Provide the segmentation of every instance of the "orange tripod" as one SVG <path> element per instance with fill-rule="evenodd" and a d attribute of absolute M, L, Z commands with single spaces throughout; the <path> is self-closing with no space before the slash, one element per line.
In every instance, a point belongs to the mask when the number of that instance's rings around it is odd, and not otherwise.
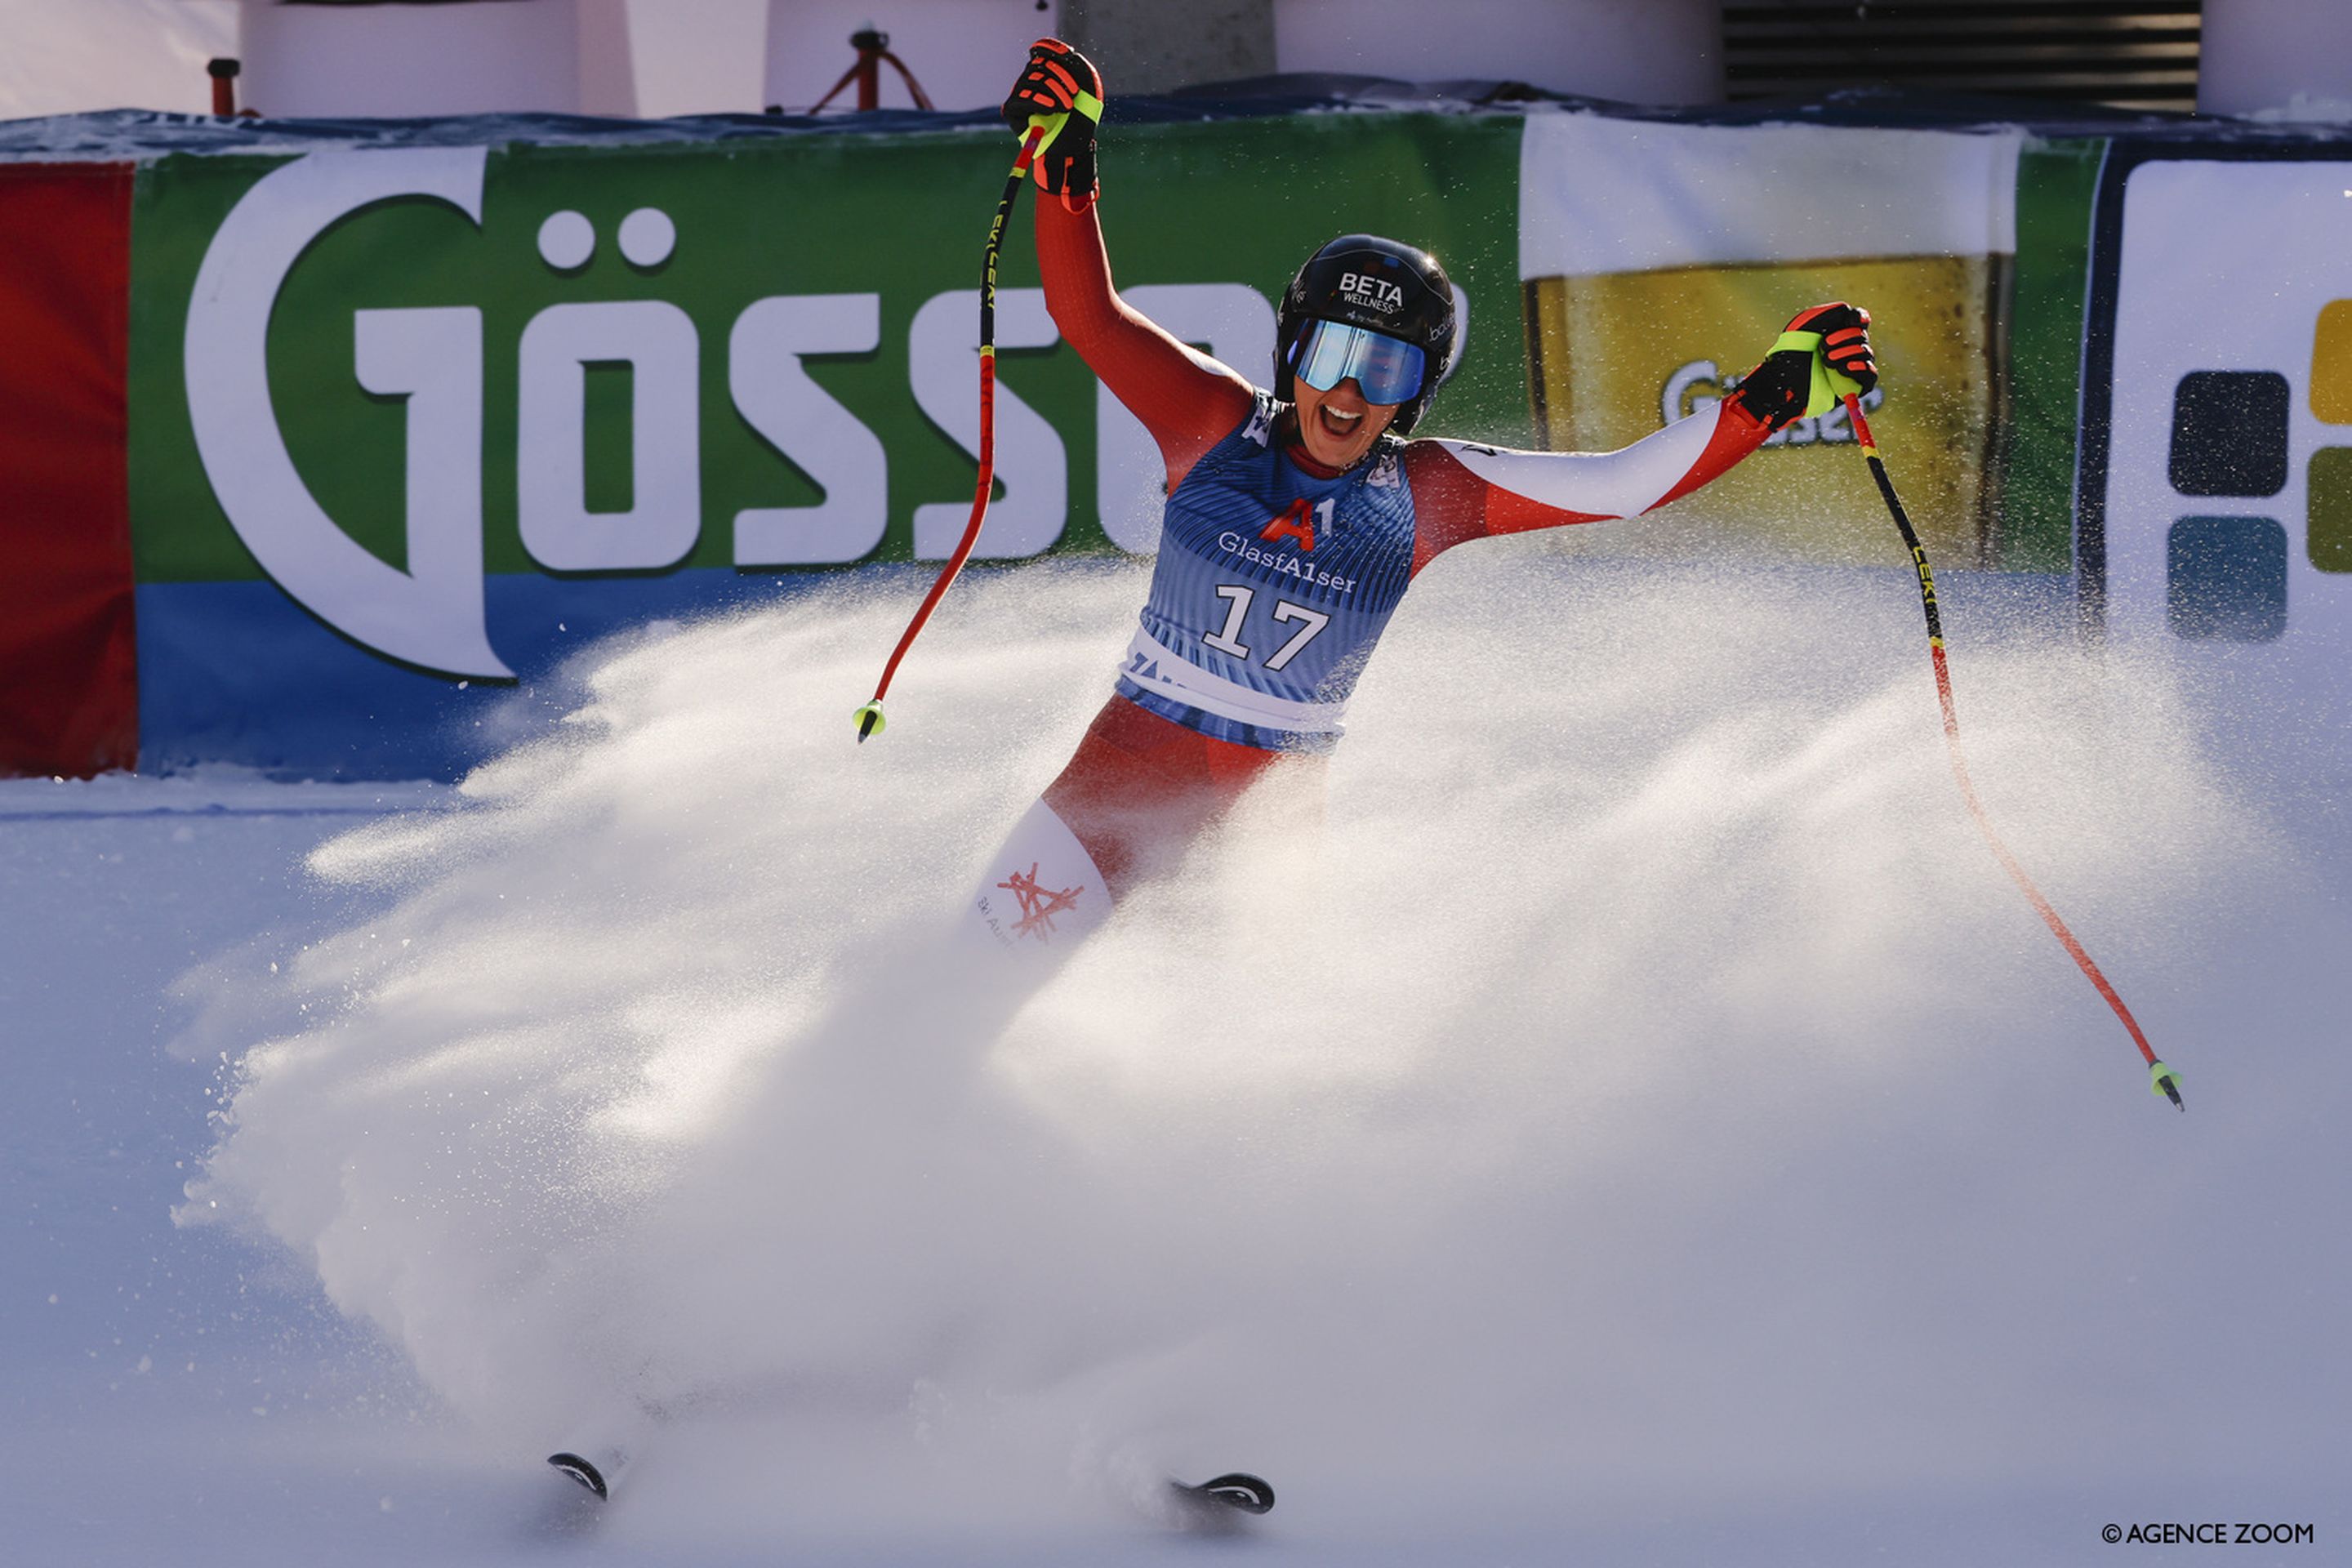
<path fill-rule="evenodd" d="M 878 108 L 879 65 L 887 61 L 903 79 L 917 107 L 925 110 L 934 108 L 924 90 L 903 62 L 888 49 L 888 35 L 870 27 L 855 33 L 849 41 L 858 50 L 858 58 L 809 112 L 813 114 L 821 111 L 854 80 L 857 85 L 856 110 L 870 111 Z"/>

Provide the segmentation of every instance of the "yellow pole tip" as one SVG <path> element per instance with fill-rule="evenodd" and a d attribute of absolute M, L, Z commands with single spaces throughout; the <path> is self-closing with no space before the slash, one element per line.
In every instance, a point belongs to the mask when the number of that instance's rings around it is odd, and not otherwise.
<path fill-rule="evenodd" d="M 878 734 L 886 728 L 887 721 L 880 700 L 874 700 L 862 705 L 856 710 L 854 716 L 858 721 L 858 740 L 861 743 L 867 736 Z"/>

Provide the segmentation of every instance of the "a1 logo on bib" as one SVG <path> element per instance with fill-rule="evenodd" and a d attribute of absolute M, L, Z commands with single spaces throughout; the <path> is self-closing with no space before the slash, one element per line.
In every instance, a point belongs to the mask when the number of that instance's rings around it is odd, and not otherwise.
<path fill-rule="evenodd" d="M 1391 280 L 1369 274 L 1347 272 L 1341 275 L 1339 289 L 1341 298 L 1348 303 L 1359 308 L 1377 310 L 1384 315 L 1392 314 L 1403 307 L 1404 296 L 1401 286 Z"/>
<path fill-rule="evenodd" d="M 1259 535 L 1260 541 L 1271 542 L 1286 540 L 1298 545 L 1303 552 L 1311 553 L 1316 548 L 1314 513 L 1307 498 L 1300 497 L 1286 510 L 1270 518 Z"/>

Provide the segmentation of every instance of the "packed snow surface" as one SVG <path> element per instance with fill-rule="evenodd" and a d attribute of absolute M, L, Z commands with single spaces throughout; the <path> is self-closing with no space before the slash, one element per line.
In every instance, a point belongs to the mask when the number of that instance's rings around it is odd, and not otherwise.
<path fill-rule="evenodd" d="M 1973 773 L 2011 842 L 2184 1074 L 2187 1116 L 2152 1097 L 2133 1047 L 1976 837 L 1948 773 L 1915 599 L 1903 574 L 1574 564 L 1498 546 L 1433 568 L 1361 684 L 1325 796 L 1272 786 L 1036 988 L 971 969 L 946 926 L 992 847 L 1076 743 L 1142 593 L 1139 569 L 1068 566 L 981 574 L 957 593 L 902 673 L 887 736 L 857 747 L 850 718 L 910 605 L 859 587 L 609 644 L 581 658 L 566 718 L 453 787 L 288 786 L 213 778 L 0 787 L 11 1251 L 0 1338 L 16 1417 L 0 1444 L 25 1561 L 158 1562 L 1158 1562 L 1195 1548 L 1158 1517 L 1160 1477 L 1260 1469 L 1283 1500 L 1245 1546 L 1265 1563 L 2100 1562 L 2106 1522 L 2259 1519 L 2345 1541 L 2347 1056 L 2344 706 L 2263 704 L 2261 672 L 2052 639 L 2034 604 L 1953 584 L 1947 608 Z M 625 1433 L 643 1456 L 621 1502 L 596 1518 L 540 1458 Z"/>

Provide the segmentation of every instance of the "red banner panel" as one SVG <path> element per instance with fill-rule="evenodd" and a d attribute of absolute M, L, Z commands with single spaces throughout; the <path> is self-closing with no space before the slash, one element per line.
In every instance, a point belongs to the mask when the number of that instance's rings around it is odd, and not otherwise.
<path fill-rule="evenodd" d="M 0 165 L 0 773 L 85 775 L 135 764 L 138 744 L 132 563 L 128 518 L 125 398 L 132 167 L 94 164 Z"/>

